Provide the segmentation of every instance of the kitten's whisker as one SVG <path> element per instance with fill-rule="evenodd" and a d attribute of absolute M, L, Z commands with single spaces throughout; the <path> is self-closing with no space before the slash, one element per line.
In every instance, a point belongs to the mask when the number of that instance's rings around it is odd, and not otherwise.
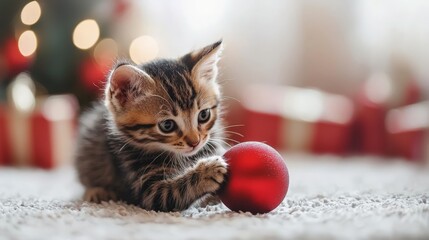
<path fill-rule="evenodd" d="M 219 140 L 223 142 L 228 143 L 228 145 L 231 145 L 227 142 L 229 141 L 236 144 L 240 143 L 239 141 L 232 139 L 224 137 L 222 138 L 215 138 L 213 139 Z"/>
<path fill-rule="evenodd" d="M 182 155 L 178 155 L 178 160 L 177 158 L 178 162 L 177 160 L 178 168 L 181 172 L 182 171 L 185 169 L 185 164 L 186 158 Z"/>
<path fill-rule="evenodd" d="M 217 153 L 216 152 L 216 148 L 218 148 L 212 143 L 216 143 L 215 142 L 211 143 L 213 142 L 209 142 L 210 145 L 208 146 L 211 147 L 212 153 L 213 154 Z"/>
<path fill-rule="evenodd" d="M 213 141 L 224 148 L 231 148 L 232 147 L 229 143 L 223 142 L 219 140 L 215 140 Z"/>
<path fill-rule="evenodd" d="M 208 157 L 216 153 L 214 146 L 213 147 L 212 143 L 208 142 L 207 145 L 208 149 L 209 147 L 209 152 L 207 152 L 204 156 L 204 157 Z"/>
<path fill-rule="evenodd" d="M 227 99 L 233 100 L 239 103 L 240 103 L 242 102 L 238 99 L 230 96 L 224 96 L 221 98 L 223 102 L 223 100 L 229 100 Z"/>
<path fill-rule="evenodd" d="M 210 150 L 210 151 L 214 151 L 215 150 L 214 147 L 211 142 L 208 142 L 206 143 L 208 147 Z"/>
<path fill-rule="evenodd" d="M 230 149 L 232 147 L 231 144 L 226 141 L 222 139 L 217 138 L 213 138 L 213 141 L 216 142 L 217 142 L 222 145 L 223 144 L 227 145 Z"/>
<path fill-rule="evenodd" d="M 235 135 L 243 138 L 245 136 L 241 134 L 233 131 L 213 131 L 214 134 L 222 134 L 222 136 L 214 136 L 217 137 L 227 138 L 228 136 Z M 227 140 L 231 140 L 233 139 L 229 139 Z M 235 141 L 237 141 L 236 139 Z"/>
<path fill-rule="evenodd" d="M 217 130 L 222 130 L 231 128 L 236 127 L 243 127 L 246 125 L 242 124 L 237 124 L 235 125 L 230 125 L 222 127 L 221 127 Z"/>
<path fill-rule="evenodd" d="M 229 134 L 228 133 L 236 135 L 243 137 L 243 135 L 237 132 L 233 131 L 225 131 L 222 129 L 218 129 L 211 131 L 214 133 L 225 133 Z"/>
<path fill-rule="evenodd" d="M 130 139 L 126 139 L 124 145 L 119 149 L 117 153 L 119 154 L 128 144 L 132 142 L 132 140 Z"/>
<path fill-rule="evenodd" d="M 151 166 L 161 155 L 165 153 L 165 151 L 162 151 L 161 153 L 157 155 L 158 156 L 154 158 L 146 167 L 142 172 L 142 174 L 145 174 L 149 167 L 151 167 Z"/>
<path fill-rule="evenodd" d="M 178 153 L 173 153 L 172 152 L 173 156 L 171 156 L 172 160 L 172 164 L 173 164 L 175 169 L 177 169 L 181 170 L 182 168 L 182 155 Z"/>
<path fill-rule="evenodd" d="M 163 168 L 162 166 L 163 169 L 164 177 L 166 177 L 166 173 L 165 172 L 167 167 L 166 166 L 165 162 L 166 160 L 171 158 L 170 154 L 168 152 L 165 157 L 162 162 L 164 162 L 162 164 Z"/>
<path fill-rule="evenodd" d="M 231 134 L 236 135 L 242 137 L 244 137 L 244 135 L 233 131 L 224 131 L 224 133 L 228 134 L 226 135 Z"/>
<path fill-rule="evenodd" d="M 237 144 L 241 142 L 234 139 L 226 137 L 223 137 L 223 141 L 224 140 L 230 141 Z"/>

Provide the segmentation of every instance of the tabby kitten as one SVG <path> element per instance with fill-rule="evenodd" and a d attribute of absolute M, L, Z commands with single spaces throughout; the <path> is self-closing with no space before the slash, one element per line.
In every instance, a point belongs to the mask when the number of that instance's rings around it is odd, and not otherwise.
<path fill-rule="evenodd" d="M 178 211 L 186 209 L 199 200 L 216 192 L 224 181 L 227 170 L 227 165 L 221 156 L 223 151 L 220 112 L 220 90 L 216 80 L 218 71 L 217 65 L 222 47 L 221 41 L 174 60 L 160 59 L 138 66 L 122 62 L 113 68 L 106 84 L 104 102 L 100 102 L 82 116 L 75 159 L 80 180 L 85 187 L 84 200 L 96 202 L 112 200 L 122 200 L 148 210 L 165 211 Z"/>

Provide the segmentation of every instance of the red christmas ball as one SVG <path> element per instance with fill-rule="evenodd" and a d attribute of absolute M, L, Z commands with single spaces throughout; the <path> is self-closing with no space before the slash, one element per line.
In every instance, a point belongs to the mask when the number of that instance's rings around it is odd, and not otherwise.
<path fill-rule="evenodd" d="M 283 200 L 288 190 L 289 184 L 289 177 L 288 170 L 284 161 L 280 154 L 273 148 L 265 144 L 258 142 L 245 142 L 234 146 L 223 155 L 228 164 L 228 174 L 226 182 L 219 192 L 220 199 L 230 210 L 237 211 L 250 212 L 253 214 L 270 212 L 278 206 Z"/>
<path fill-rule="evenodd" d="M 105 78 L 108 73 L 110 66 L 109 64 L 105 63 L 97 63 L 94 59 L 90 58 L 83 60 L 80 66 L 79 73 L 81 82 L 84 87 L 91 92 L 102 93 L 103 82 Z"/>
<path fill-rule="evenodd" d="M 4 48 L 0 51 L 0 55 L 4 55 L 4 62 L 6 69 L 7 75 L 11 76 L 15 75 L 25 70 L 29 67 L 32 60 L 32 56 L 26 57 L 22 55 L 19 49 L 18 45 L 18 41 L 14 38 L 11 38 L 6 41 Z"/>

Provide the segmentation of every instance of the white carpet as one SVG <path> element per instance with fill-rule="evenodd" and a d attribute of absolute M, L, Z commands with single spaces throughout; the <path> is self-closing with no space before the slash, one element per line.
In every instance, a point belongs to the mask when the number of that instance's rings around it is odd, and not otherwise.
<path fill-rule="evenodd" d="M 222 205 L 213 206 L 202 209 L 193 208 L 180 213 L 163 213 L 149 212 L 133 206 L 117 203 L 90 204 L 79 200 L 82 190 L 76 179 L 75 172 L 70 168 L 48 171 L 28 169 L 0 168 L 0 239 L 287 239 L 429 239 L 429 168 L 408 164 L 402 161 L 383 161 L 361 158 L 338 159 L 331 157 L 290 156 L 287 160 L 290 176 L 290 186 L 288 194 L 281 206 L 269 214 L 253 216 L 247 213 L 234 213 L 229 211 Z"/>

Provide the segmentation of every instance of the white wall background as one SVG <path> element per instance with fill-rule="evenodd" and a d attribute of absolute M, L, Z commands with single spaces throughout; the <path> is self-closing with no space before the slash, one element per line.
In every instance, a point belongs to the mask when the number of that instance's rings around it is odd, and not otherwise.
<path fill-rule="evenodd" d="M 181 55 L 192 49 L 199 47 L 223 38 L 225 43 L 224 59 L 222 63 L 224 79 L 233 90 L 249 82 L 261 82 L 321 88 L 328 91 L 346 94 L 353 94 L 362 81 L 375 71 L 382 71 L 396 75 L 400 71 L 401 78 L 415 78 L 429 94 L 429 0 L 363 0 L 355 1 L 333 0 L 273 0 L 269 1 L 243 0 L 230 1 L 224 0 L 198 0 L 168 1 L 146 0 L 133 2 L 132 12 L 123 21 L 117 23 L 117 35 L 127 42 L 140 35 L 150 35 L 158 41 L 159 57 L 173 57 Z"/>

